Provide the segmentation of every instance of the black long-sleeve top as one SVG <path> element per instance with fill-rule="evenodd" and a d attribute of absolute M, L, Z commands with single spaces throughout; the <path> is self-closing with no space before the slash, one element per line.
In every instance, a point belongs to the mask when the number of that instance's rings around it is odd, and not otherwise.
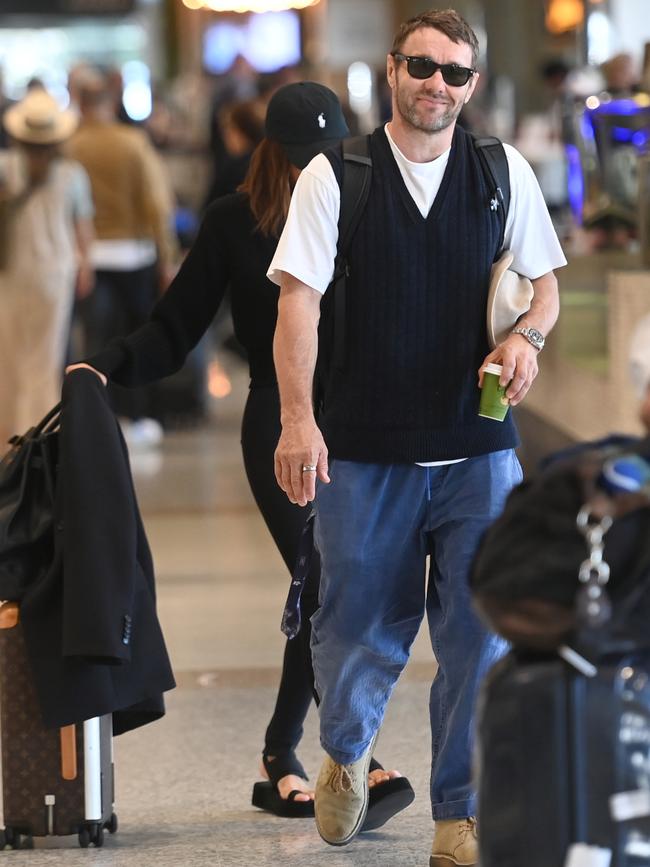
<path fill-rule="evenodd" d="M 198 342 L 212 321 L 229 286 L 231 290 L 232 313 L 236 337 L 248 353 L 252 387 L 271 385 L 276 381 L 272 350 L 273 336 L 276 323 L 279 288 L 265 277 L 278 240 L 268 237 L 258 231 L 245 194 L 238 193 L 220 198 L 209 207 L 202 222 L 197 238 L 170 287 L 154 307 L 147 322 L 131 334 L 114 340 L 103 350 L 85 361 L 119 384 L 129 386 L 143 385 L 169 375 L 180 369 L 188 353 Z"/>

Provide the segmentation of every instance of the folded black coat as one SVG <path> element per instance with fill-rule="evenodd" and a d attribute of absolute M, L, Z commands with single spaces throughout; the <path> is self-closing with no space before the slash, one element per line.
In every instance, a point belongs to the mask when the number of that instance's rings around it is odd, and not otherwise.
<path fill-rule="evenodd" d="M 59 463 L 57 475 L 54 530 L 54 557 L 49 567 L 25 593 L 21 607 L 21 618 L 45 725 L 62 726 L 112 712 L 115 735 L 160 718 L 164 713 L 163 693 L 176 686 L 156 612 L 153 565 L 133 487 L 126 446 L 100 380 L 90 371 L 78 370 L 65 378 L 59 440 Z"/>

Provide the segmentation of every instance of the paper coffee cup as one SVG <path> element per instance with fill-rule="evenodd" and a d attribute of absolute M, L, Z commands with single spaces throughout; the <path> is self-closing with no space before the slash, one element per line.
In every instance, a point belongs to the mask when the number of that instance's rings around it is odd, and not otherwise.
<path fill-rule="evenodd" d="M 483 370 L 484 374 L 479 409 L 479 416 L 502 422 L 507 414 L 509 407 L 509 401 L 505 394 L 507 387 L 499 384 L 500 377 L 503 369 L 502 365 L 494 363 L 488 363 Z"/>

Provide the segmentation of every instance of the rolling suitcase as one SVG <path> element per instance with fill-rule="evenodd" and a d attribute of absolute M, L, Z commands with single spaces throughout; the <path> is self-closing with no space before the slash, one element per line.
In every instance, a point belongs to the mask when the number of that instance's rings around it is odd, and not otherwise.
<path fill-rule="evenodd" d="M 77 835 L 80 845 L 85 848 L 91 843 L 98 847 L 103 844 L 104 828 L 113 834 L 117 829 L 117 819 L 113 811 L 114 791 L 112 752 L 112 719 L 110 715 L 93 719 L 57 730 L 44 728 L 28 664 L 17 603 L 2 603 L 0 607 L 0 726 L 2 769 L 2 829 L 0 833 L 0 847 L 31 848 L 34 837 Z"/>
<path fill-rule="evenodd" d="M 582 673 L 556 656 L 525 656 L 512 652 L 493 668 L 484 683 L 478 709 L 477 738 L 479 781 L 480 867 L 648 867 L 650 863 L 650 654 L 617 654 Z"/>

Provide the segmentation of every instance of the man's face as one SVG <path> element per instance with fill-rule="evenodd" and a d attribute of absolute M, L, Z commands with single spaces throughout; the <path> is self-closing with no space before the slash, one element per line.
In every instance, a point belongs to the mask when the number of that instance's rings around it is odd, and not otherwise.
<path fill-rule="evenodd" d="M 469 101 L 477 82 L 478 74 L 474 74 L 465 85 L 458 87 L 447 85 L 438 69 L 431 78 L 423 80 L 414 79 L 408 74 L 406 61 L 398 61 L 389 54 L 387 66 L 388 81 L 392 90 L 394 116 L 399 114 L 404 121 L 414 129 L 430 133 L 439 132 L 449 127 L 457 118 L 464 104 Z M 427 27 L 411 33 L 399 51 L 403 55 L 428 57 L 441 64 L 453 63 L 466 67 L 473 67 L 471 47 L 463 43 L 456 44 L 440 31 Z"/>

